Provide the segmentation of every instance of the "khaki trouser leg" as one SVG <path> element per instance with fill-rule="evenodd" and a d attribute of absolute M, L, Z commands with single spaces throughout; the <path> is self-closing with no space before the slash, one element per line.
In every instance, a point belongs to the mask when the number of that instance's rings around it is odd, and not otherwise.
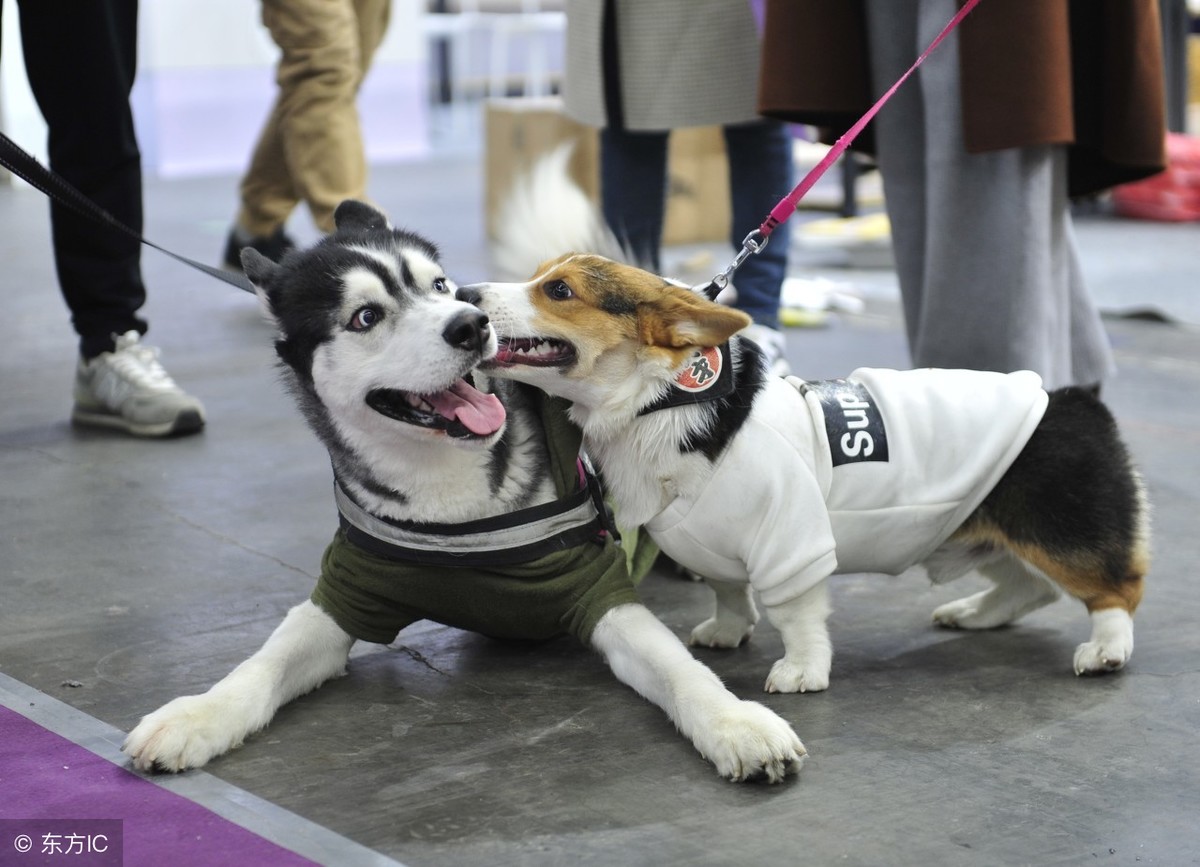
<path fill-rule="evenodd" d="M 323 231 L 333 230 L 332 211 L 346 198 L 364 198 L 366 187 L 366 164 L 355 98 L 372 58 L 385 33 L 390 11 L 390 0 L 263 0 L 262 19 L 281 51 L 276 77 L 280 92 L 261 133 L 240 188 L 242 203 L 237 224 L 255 236 L 267 236 L 283 225 L 300 200 L 308 205 L 315 223 Z"/>

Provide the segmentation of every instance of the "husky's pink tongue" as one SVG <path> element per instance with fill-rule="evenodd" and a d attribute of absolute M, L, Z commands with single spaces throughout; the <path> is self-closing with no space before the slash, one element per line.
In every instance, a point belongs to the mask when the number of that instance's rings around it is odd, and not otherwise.
<path fill-rule="evenodd" d="M 439 414 L 449 419 L 456 419 L 475 435 L 487 436 L 499 430 L 504 423 L 506 415 L 503 405 L 494 395 L 481 392 L 470 385 L 464 380 L 459 380 L 450 389 L 435 395 L 430 395 L 425 398 Z"/>

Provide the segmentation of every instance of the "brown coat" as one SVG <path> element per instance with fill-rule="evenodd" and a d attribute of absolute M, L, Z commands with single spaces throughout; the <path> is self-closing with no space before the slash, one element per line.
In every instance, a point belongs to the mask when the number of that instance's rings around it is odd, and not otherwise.
<path fill-rule="evenodd" d="M 1041 144 L 1069 144 L 1069 190 L 1072 196 L 1086 194 L 1156 173 L 1165 167 L 1165 120 L 1162 52 L 1157 0 L 983 0 L 960 26 L 959 51 L 964 142 L 970 153 Z M 827 128 L 833 139 L 851 125 L 872 103 L 865 14 L 861 0 L 768 0 L 760 80 L 759 109 L 765 115 Z M 861 145 L 871 149 L 870 127 Z"/>

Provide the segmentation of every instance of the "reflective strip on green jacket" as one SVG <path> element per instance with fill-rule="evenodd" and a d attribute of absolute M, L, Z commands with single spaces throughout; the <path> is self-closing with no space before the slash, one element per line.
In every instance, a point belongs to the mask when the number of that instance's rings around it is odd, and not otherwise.
<path fill-rule="evenodd" d="M 569 633 L 587 645 L 598 620 L 614 606 L 639 601 L 629 569 L 640 579 L 657 553 L 646 534 L 630 533 L 623 549 L 606 536 L 520 564 L 482 568 L 416 565 L 381 556 L 352 543 L 340 529 L 324 554 L 321 573 L 312 601 L 331 615 L 341 628 L 357 639 L 388 644 L 404 626 L 425 619 L 499 638 L 516 639 L 543 639 Z M 551 460 L 551 474 L 560 498 L 573 491 L 578 482 L 575 460 L 580 448 L 580 433 L 566 418 L 566 403 L 537 393 L 533 399 L 540 410 Z"/>

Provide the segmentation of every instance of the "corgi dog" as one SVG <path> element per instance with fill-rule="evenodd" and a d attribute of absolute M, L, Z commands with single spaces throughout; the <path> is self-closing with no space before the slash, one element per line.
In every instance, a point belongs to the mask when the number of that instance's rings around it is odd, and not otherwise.
<path fill-rule="evenodd" d="M 782 637 L 785 651 L 766 677 L 767 692 L 819 691 L 828 687 L 833 652 L 825 620 L 830 611 L 827 577 L 838 572 L 897 574 L 921 562 L 937 584 L 977 571 L 993 582 L 991 588 L 936 608 L 932 618 L 945 628 L 988 629 L 1009 623 L 1066 593 L 1083 602 L 1091 616 L 1091 637 L 1073 653 L 1077 675 L 1122 669 L 1133 653 L 1133 617 L 1150 561 L 1148 507 L 1142 483 L 1108 409 L 1088 391 L 1072 387 L 1046 393 L 1036 373 L 858 370 L 842 380 L 815 382 L 769 376 L 757 345 L 739 334 L 750 318 L 672 281 L 600 255 L 571 253 L 544 262 L 528 281 L 462 286 L 457 297 L 484 310 L 499 339 L 499 350 L 482 364 L 488 374 L 524 382 L 572 402 L 569 411 L 624 523 L 643 525 L 667 555 L 704 577 L 716 596 L 715 612 L 691 632 L 692 645 L 735 647 L 750 637 L 758 618 L 754 592 Z"/>

